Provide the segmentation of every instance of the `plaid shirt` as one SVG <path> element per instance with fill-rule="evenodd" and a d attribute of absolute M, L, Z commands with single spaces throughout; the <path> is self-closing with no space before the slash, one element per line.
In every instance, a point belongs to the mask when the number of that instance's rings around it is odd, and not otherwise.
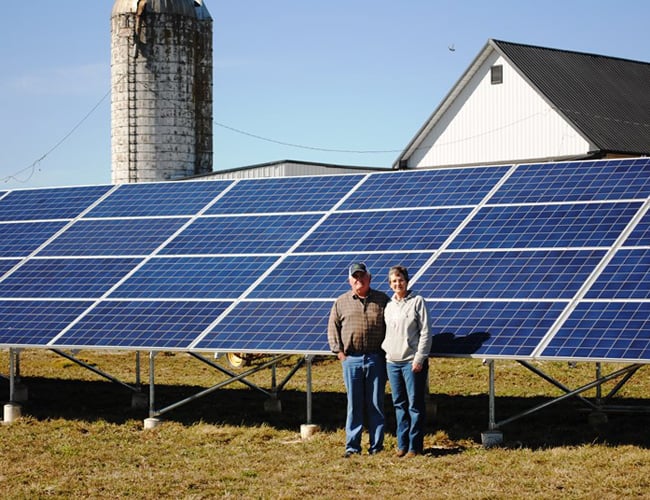
<path fill-rule="evenodd" d="M 354 355 L 376 353 L 382 352 L 381 345 L 385 336 L 384 308 L 390 299 L 385 293 L 370 289 L 365 300 L 350 291 L 340 296 L 335 302 L 330 313 L 328 325 L 328 340 L 330 348 L 334 353 L 343 352 L 347 355 Z"/>

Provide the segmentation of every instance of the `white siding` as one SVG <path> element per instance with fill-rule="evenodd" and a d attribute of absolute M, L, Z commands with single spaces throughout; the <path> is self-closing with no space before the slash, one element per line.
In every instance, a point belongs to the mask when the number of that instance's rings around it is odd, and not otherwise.
<path fill-rule="evenodd" d="M 223 171 L 216 171 L 210 174 L 194 178 L 188 180 L 240 179 L 270 177 L 301 176 L 326 175 L 361 173 L 367 173 L 371 171 L 377 171 L 377 169 L 364 168 L 327 166 L 320 164 L 311 164 L 287 162 L 280 162 L 276 163 Z"/>
<path fill-rule="evenodd" d="M 478 164 L 540 160 L 552 157 L 563 157 L 586 154 L 591 148 L 589 143 L 568 124 L 504 59 L 493 53 L 478 70 L 449 108 L 425 137 L 408 161 L 408 168 L 420 168 L 450 165 Z M 490 69 L 492 65 L 503 65 L 503 83 L 492 85 L 490 79 Z"/>

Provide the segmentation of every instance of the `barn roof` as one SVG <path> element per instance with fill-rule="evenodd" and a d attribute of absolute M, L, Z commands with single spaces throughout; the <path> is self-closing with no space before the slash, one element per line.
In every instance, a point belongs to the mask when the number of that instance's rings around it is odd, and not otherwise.
<path fill-rule="evenodd" d="M 641 62 L 599 55 L 546 48 L 494 40 L 488 43 L 498 51 L 570 122 L 603 151 L 620 153 L 637 154 L 650 152 L 650 63 Z"/>

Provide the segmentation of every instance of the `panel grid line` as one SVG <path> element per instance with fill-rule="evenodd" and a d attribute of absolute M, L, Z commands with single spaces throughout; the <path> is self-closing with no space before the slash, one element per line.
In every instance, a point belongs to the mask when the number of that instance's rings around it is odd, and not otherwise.
<path fill-rule="evenodd" d="M 146 257 L 120 280 L 115 284 L 90 306 L 49 342 L 48 345 L 55 345 L 57 341 L 98 306 L 101 302 L 130 277 L 155 255 L 164 248 L 166 244 L 170 242 L 175 236 L 179 234 L 204 212 L 222 196 L 236 184 L 236 181 L 225 188 L 224 190 L 192 217 L 173 234 L 170 236 L 161 244 L 147 257 Z"/>
<path fill-rule="evenodd" d="M 308 230 L 280 257 L 246 290 L 242 293 L 240 297 L 222 312 L 190 345 L 190 349 L 195 348 L 232 310 L 254 290 L 257 285 L 261 282 L 277 268 L 292 251 L 299 247 L 302 243 L 311 234 L 340 206 L 368 179 L 369 175 L 365 175 L 353 188 L 336 203 L 332 206 L 330 210 L 325 214 Z"/>
<path fill-rule="evenodd" d="M 650 207 L 650 199 L 648 199 L 633 218 L 629 222 L 599 264 L 585 281 L 583 285 L 566 308 L 560 315 L 533 352 L 532 357 L 539 357 L 550 343 L 556 334 L 580 302 L 585 296 L 590 288 L 614 256 L 618 248 L 620 248 L 625 240 L 634 229 L 638 223 L 648 211 Z"/>

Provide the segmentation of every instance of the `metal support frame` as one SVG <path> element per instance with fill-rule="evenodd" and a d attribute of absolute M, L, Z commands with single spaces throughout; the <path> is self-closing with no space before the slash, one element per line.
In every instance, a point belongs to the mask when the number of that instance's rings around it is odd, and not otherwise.
<path fill-rule="evenodd" d="M 15 361 L 16 354 L 15 350 L 12 348 L 9 349 L 9 399 L 12 403 L 15 399 L 15 390 L 16 380 L 15 382 L 16 374 L 16 359 Z"/>
<path fill-rule="evenodd" d="M 569 398 L 574 397 L 593 410 L 608 410 L 601 402 L 609 401 L 643 364 L 633 364 L 622 368 L 607 375 L 602 375 L 602 370 L 599 362 L 596 371 L 596 377 L 593 381 L 574 389 L 570 389 L 538 368 L 525 361 L 517 360 L 517 362 L 542 378 L 565 392 L 562 396 L 557 397 L 501 421 L 496 421 L 495 412 L 495 360 L 486 360 L 489 370 L 489 430 L 496 430 L 507 424 Z M 601 385 L 616 378 L 623 377 L 603 399 L 600 391 Z M 598 388 L 596 403 L 595 403 L 579 395 L 595 387 Z"/>
<path fill-rule="evenodd" d="M 113 376 L 77 358 L 73 355 L 67 353 L 57 349 L 49 349 L 58 355 L 63 357 L 96 374 L 108 380 L 124 387 L 134 392 L 140 392 L 139 387 L 133 386 L 124 382 Z"/>
<path fill-rule="evenodd" d="M 239 374 L 227 369 L 196 353 L 190 352 L 188 354 L 198 360 L 221 372 L 229 377 L 229 378 L 188 397 L 162 408 L 156 409 L 155 404 L 155 397 L 154 358 L 155 354 L 151 351 L 150 356 L 150 374 L 149 389 L 150 393 L 149 402 L 149 417 L 152 418 L 158 417 L 170 411 L 207 395 L 225 386 L 238 381 L 243 383 L 249 387 L 262 393 L 272 398 L 276 398 L 279 393 L 298 370 L 305 362 L 307 358 L 300 358 L 297 362 L 291 369 L 285 378 L 278 384 L 276 380 L 276 373 L 275 369 L 278 363 L 290 357 L 290 354 L 278 355 L 264 363 Z M 247 377 L 267 368 L 272 368 L 272 386 L 271 390 L 267 390 L 248 380 Z M 308 412 L 311 412 L 311 384 L 308 382 Z"/>

